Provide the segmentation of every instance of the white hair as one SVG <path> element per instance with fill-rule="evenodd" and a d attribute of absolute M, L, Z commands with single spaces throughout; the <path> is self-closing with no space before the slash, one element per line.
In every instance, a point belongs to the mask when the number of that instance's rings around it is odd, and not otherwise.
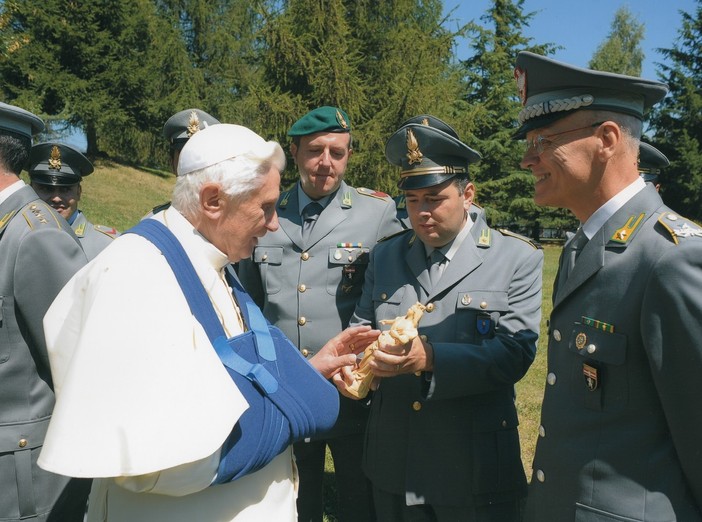
<path fill-rule="evenodd" d="M 172 197 L 172 206 L 188 218 L 192 218 L 197 215 L 200 205 L 199 197 L 201 188 L 207 183 L 217 183 L 230 198 L 244 197 L 255 191 L 262 185 L 269 170 L 274 167 L 280 172 L 284 171 L 286 161 L 284 151 L 278 143 L 273 141 L 267 141 L 263 147 L 257 147 L 242 154 L 207 167 L 184 174 L 178 175 Z"/>

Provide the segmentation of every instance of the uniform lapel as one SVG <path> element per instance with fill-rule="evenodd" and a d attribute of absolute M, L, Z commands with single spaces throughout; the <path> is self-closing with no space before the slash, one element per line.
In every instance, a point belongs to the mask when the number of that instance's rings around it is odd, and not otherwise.
<path fill-rule="evenodd" d="M 454 286 L 482 264 L 483 260 L 482 254 L 477 246 L 480 237 L 484 230 L 489 230 L 486 223 L 482 219 L 478 219 L 471 228 L 470 232 L 454 255 L 452 259 L 446 267 L 436 286 L 430 291 L 429 300 L 435 296 Z M 489 244 L 484 247 L 490 248 Z"/>
<path fill-rule="evenodd" d="M 303 250 L 303 245 L 301 233 L 302 227 L 302 221 L 299 207 L 298 194 L 299 184 L 296 183 L 294 187 L 282 195 L 277 208 L 280 227 L 283 231 L 297 247 Z"/>
<path fill-rule="evenodd" d="M 310 234 L 306 249 L 309 249 L 318 242 L 325 237 L 341 223 L 347 219 L 347 210 L 352 207 L 351 190 L 343 181 L 335 195 L 320 215 L 315 225 Z"/>
<path fill-rule="evenodd" d="M 587 281 L 603 267 L 605 262 L 605 254 L 607 250 L 625 250 L 634 236 L 640 231 L 644 222 L 652 217 L 654 211 L 664 204 L 655 189 L 647 186 L 632 198 L 612 216 L 586 245 L 579 256 L 576 264 L 566 282 L 559 288 L 554 288 L 554 308 Z M 627 223 L 634 224 L 642 214 L 641 222 L 620 240 L 615 240 L 621 230 L 626 230 Z"/>
<path fill-rule="evenodd" d="M 423 291 L 423 295 L 428 296 L 431 289 L 429 274 L 426 261 L 426 252 L 423 243 L 419 240 L 415 234 L 411 234 L 409 241 L 409 248 L 405 259 L 409 269 L 420 285 Z"/>

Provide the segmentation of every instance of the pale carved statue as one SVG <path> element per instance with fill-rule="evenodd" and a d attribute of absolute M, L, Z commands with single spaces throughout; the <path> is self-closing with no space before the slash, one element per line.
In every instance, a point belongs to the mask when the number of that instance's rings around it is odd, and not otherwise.
<path fill-rule="evenodd" d="M 376 341 L 365 349 L 364 356 L 353 371 L 354 383 L 346 387 L 347 391 L 355 397 L 361 399 L 367 396 L 374 377 L 369 364 L 373 357 L 376 350 L 386 347 L 403 345 L 413 340 L 418 334 L 417 327 L 426 307 L 418 302 L 411 306 L 404 317 L 397 317 L 392 320 L 381 320 L 380 324 L 391 324 L 390 329 L 382 332 Z"/>

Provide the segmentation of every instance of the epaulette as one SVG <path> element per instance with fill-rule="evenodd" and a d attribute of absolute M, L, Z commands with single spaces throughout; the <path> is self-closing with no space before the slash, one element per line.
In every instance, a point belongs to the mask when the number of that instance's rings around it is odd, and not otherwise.
<path fill-rule="evenodd" d="M 502 235 L 515 238 L 520 240 L 531 245 L 535 249 L 541 249 L 543 248 L 541 244 L 527 237 L 513 232 L 507 229 L 500 228 L 498 230 Z"/>
<path fill-rule="evenodd" d="M 22 214 L 31 230 L 32 229 L 48 225 L 55 225 L 58 229 L 62 228 L 60 223 L 54 213 L 52 213 L 49 206 L 43 202 L 38 201 L 30 203 L 23 208 Z"/>
<path fill-rule="evenodd" d="M 119 236 L 120 233 L 114 228 L 101 225 L 93 225 L 95 230 L 113 239 L 114 239 Z"/>
<path fill-rule="evenodd" d="M 171 202 L 170 201 L 153 207 L 152 212 L 151 210 L 152 215 L 167 209 L 171 206 Z"/>
<path fill-rule="evenodd" d="M 359 194 L 372 197 L 383 200 L 387 200 L 391 199 L 388 194 L 380 191 L 376 191 L 368 188 L 360 187 L 356 189 Z"/>
<path fill-rule="evenodd" d="M 677 246 L 679 243 L 680 238 L 702 237 L 702 229 L 695 223 L 689 220 L 671 212 L 663 212 L 658 219 L 658 221 L 670 234 L 673 241 Z"/>
<path fill-rule="evenodd" d="M 409 232 L 413 232 L 413 230 L 411 229 L 404 229 L 384 237 L 378 240 L 378 243 L 386 241 L 390 239 Z"/>
<path fill-rule="evenodd" d="M 0 231 L 2 231 L 5 227 L 16 214 L 18 210 L 14 210 L 10 212 L 9 212 L 0 218 Z"/>

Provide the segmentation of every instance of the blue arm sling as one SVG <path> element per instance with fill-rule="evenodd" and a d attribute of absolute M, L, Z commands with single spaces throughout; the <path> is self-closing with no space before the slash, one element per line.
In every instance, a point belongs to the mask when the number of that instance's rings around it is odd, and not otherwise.
<path fill-rule="evenodd" d="M 245 291 L 234 274 L 229 269 L 226 275 L 249 331 L 228 340 L 209 298 L 181 244 L 165 225 L 153 219 L 145 219 L 126 232 L 139 235 L 150 241 L 161 251 L 171 267 L 194 316 L 202 326 L 228 373 L 246 399 L 249 405 L 222 446 L 221 456 L 216 483 L 226 483 L 262 468 L 292 443 L 330 429 L 336 421 L 339 407 L 339 399 L 337 390 L 313 368 L 280 330 L 268 323 L 257 306 Z"/>

